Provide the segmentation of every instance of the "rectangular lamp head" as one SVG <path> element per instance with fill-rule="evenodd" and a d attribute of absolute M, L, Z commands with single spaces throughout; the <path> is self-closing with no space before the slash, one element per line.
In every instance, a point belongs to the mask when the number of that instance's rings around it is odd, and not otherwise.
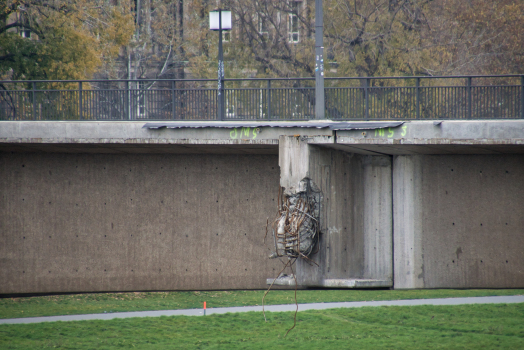
<path fill-rule="evenodd" d="M 213 10 L 215 11 L 210 11 L 209 15 L 210 27 L 211 30 L 231 30 L 232 26 L 232 18 L 231 11 L 229 10 Z M 219 14 L 221 14 L 222 21 L 221 26 L 222 24 L 222 28 L 219 28 Z"/>

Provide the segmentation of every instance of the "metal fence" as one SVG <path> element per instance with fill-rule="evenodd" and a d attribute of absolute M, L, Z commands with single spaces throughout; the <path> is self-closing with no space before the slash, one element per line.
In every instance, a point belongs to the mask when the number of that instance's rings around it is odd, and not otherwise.
<path fill-rule="evenodd" d="M 172 80 L 142 79 L 136 80 L 44 81 L 0 81 L 0 120 L 207 120 L 212 121 L 217 120 L 217 80 L 198 79 L 194 80 Z M 524 75 L 506 75 L 502 76 L 400 77 L 325 78 L 325 117 L 334 120 L 487 119 L 524 119 Z M 225 97 L 225 109 L 224 120 L 250 121 L 265 120 L 315 120 L 315 101 L 314 78 L 226 79 L 224 91 Z"/>

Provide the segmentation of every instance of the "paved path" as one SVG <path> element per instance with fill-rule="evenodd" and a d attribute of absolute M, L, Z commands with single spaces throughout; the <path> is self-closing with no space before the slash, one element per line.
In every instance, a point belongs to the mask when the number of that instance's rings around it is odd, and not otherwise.
<path fill-rule="evenodd" d="M 434 299 L 423 299 L 380 301 L 346 302 L 318 303 L 299 304 L 299 311 L 318 309 L 347 308 L 355 307 L 376 306 L 404 306 L 427 305 L 450 305 L 473 304 L 514 303 L 524 303 L 524 295 L 517 296 L 501 296 L 479 297 L 456 298 Z M 118 318 L 172 316 L 178 315 L 193 316 L 203 316 L 203 309 L 183 309 L 181 310 L 171 310 L 128 312 L 93 314 L 58 316 L 34 317 L 7 319 L 0 319 L 0 324 L 17 324 L 62 321 L 99 320 L 108 320 Z M 205 315 L 243 312 L 258 311 L 262 311 L 262 306 L 247 306 L 241 307 L 208 308 Z M 265 306 L 265 310 L 273 312 L 292 311 L 296 310 L 296 304 L 288 304 L 284 305 L 271 305 Z"/>

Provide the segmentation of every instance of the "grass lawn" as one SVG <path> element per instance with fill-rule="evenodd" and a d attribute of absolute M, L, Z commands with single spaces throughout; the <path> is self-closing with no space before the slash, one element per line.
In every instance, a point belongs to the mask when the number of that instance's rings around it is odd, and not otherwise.
<path fill-rule="evenodd" d="M 257 291 L 227 291 L 187 292 L 141 292 L 119 293 L 99 293 L 8 298 L 0 298 L 0 318 L 8 318 L 78 314 L 113 312 L 178 309 L 201 308 L 205 300 L 208 308 L 217 307 L 256 305 L 261 305 L 264 290 Z M 447 290 L 297 290 L 298 303 L 359 301 L 440 298 L 477 296 L 510 295 L 524 295 L 524 290 L 512 290 L 508 289 L 492 290 Z M 265 301 L 266 305 L 275 304 L 285 304 L 294 303 L 294 290 L 274 290 L 269 292 Z"/>
<path fill-rule="evenodd" d="M 366 307 L 362 308 L 321 310 L 298 312 L 297 325 L 285 339 L 286 330 L 293 325 L 293 312 L 267 313 L 268 319 L 266 324 L 261 312 L 215 315 L 203 317 L 188 317 L 182 316 L 168 317 L 119 319 L 104 321 L 59 322 L 17 325 L 0 325 L 0 349 L 43 349 L 50 348 L 73 349 L 111 349 L 115 348 L 164 349 L 388 349 L 524 349 L 524 304 L 490 304 L 486 305 L 393 307 Z"/>

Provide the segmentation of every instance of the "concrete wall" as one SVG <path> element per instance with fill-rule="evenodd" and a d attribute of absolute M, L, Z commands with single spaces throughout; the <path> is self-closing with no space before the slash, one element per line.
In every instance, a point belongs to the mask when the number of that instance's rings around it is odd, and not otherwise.
<path fill-rule="evenodd" d="M 358 276 L 362 273 L 363 265 L 363 235 L 362 206 L 356 205 L 362 198 L 362 189 L 360 185 L 361 173 L 360 160 L 357 156 L 352 158 L 351 154 L 331 149 L 315 146 L 310 146 L 310 176 L 320 188 L 323 194 L 323 210 L 321 216 L 321 232 L 318 253 L 312 257 L 320 266 L 312 265 L 305 261 L 299 261 L 299 279 L 312 285 L 322 285 L 322 281 L 326 279 L 345 279 L 351 276 Z"/>
<path fill-rule="evenodd" d="M 126 154 L 0 153 L 0 293 L 8 293 L 204 289 L 266 288 L 266 278 L 277 273 L 281 263 L 267 258 L 267 249 L 262 245 L 267 216 L 275 212 L 279 173 L 277 155 L 222 155 Z"/>
<path fill-rule="evenodd" d="M 267 217 L 272 218 L 276 211 L 279 174 L 281 186 L 289 187 L 307 175 L 325 192 L 321 219 L 323 228 L 318 254 L 312 257 L 321 267 L 297 261 L 297 276 L 304 285 L 342 287 L 390 286 L 393 274 L 394 288 L 483 288 L 524 287 L 524 121 L 414 121 L 397 128 L 376 129 L 373 122 L 342 129 L 332 122 L 333 130 L 307 122 L 289 127 L 251 123 L 244 125 L 221 123 L 180 128 L 148 129 L 140 122 L 1 122 L 0 141 L 0 293 L 67 292 L 77 291 L 266 288 L 266 278 L 274 277 L 281 267 L 279 261 L 267 259 L 268 252 L 262 243 Z"/>
<path fill-rule="evenodd" d="M 514 288 L 524 286 L 524 255 L 521 250 L 524 245 L 524 155 L 425 155 L 421 156 L 397 156 L 394 160 L 394 223 L 395 288 Z"/>

